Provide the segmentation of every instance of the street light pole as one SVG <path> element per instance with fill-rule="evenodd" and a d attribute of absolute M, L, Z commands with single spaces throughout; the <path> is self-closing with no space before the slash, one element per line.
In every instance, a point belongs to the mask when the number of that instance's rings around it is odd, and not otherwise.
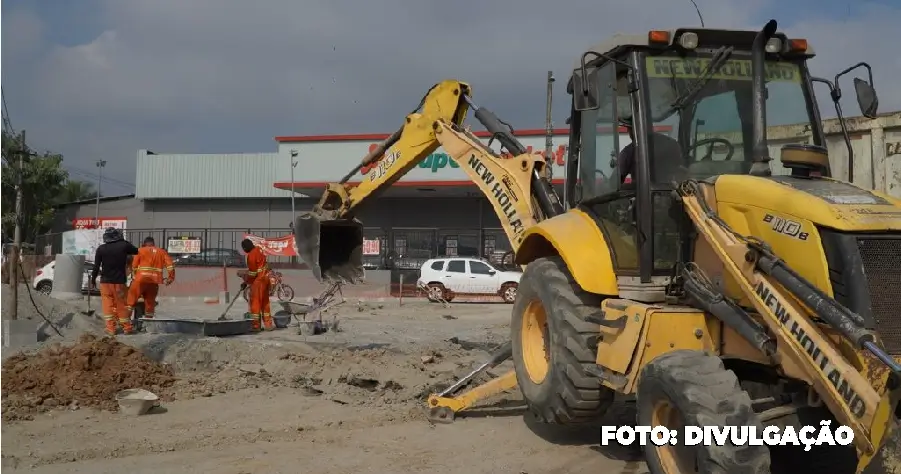
<path fill-rule="evenodd" d="M 97 192 L 96 196 L 95 213 L 95 224 L 97 229 L 101 228 L 100 227 L 100 222 L 99 218 L 100 210 L 100 197 L 102 181 L 102 170 L 105 166 L 107 162 L 104 160 L 97 160 L 95 164 L 98 169 Z"/>
<path fill-rule="evenodd" d="M 294 168 L 297 166 L 298 162 L 295 158 L 299 155 L 297 150 L 291 150 L 290 154 L 291 158 L 291 163 L 290 175 L 291 183 L 291 199 L 292 221 L 292 225 L 294 225 L 296 218 L 295 199 L 294 180 Z"/>

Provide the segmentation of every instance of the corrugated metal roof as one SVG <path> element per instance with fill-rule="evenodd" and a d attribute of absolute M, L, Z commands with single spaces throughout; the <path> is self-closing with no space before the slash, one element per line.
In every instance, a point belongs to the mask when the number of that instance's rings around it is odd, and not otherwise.
<path fill-rule="evenodd" d="M 284 181 L 289 173 L 288 162 L 280 161 L 278 153 L 206 154 L 155 154 L 139 149 L 137 157 L 136 184 L 136 199 L 188 198 L 284 198 L 290 196 L 290 192 L 273 188 L 275 181 Z"/>

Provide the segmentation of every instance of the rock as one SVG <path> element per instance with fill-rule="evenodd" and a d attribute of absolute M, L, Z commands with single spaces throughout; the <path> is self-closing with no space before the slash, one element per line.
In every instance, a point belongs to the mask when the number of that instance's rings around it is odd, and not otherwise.
<path fill-rule="evenodd" d="M 434 356 L 430 355 L 425 355 L 420 357 L 421 363 L 426 364 L 434 362 L 435 358 Z"/>
<path fill-rule="evenodd" d="M 243 364 L 238 366 L 238 370 L 246 374 L 251 374 L 256 375 L 264 372 L 262 365 L 258 364 Z"/>

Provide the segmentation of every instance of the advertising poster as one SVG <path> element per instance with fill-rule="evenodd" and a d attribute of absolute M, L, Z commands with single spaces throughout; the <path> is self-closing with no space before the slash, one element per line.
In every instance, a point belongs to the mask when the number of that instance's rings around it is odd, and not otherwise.
<path fill-rule="evenodd" d="M 202 244 L 201 238 L 197 237 L 176 237 L 168 239 L 167 244 L 167 252 L 171 254 L 199 254 L 201 250 Z"/>
<path fill-rule="evenodd" d="M 363 255 L 368 256 L 375 256 L 380 255 L 380 246 L 381 242 L 380 239 L 364 239 L 363 244 Z"/>
<path fill-rule="evenodd" d="M 66 254 L 83 255 L 89 260 L 93 260 L 97 247 L 103 243 L 102 238 L 103 230 L 97 229 L 81 229 L 63 232 L 62 239 L 62 253 Z"/>
<path fill-rule="evenodd" d="M 291 257 L 296 256 L 296 248 L 293 235 L 266 238 L 249 234 L 244 234 L 244 238 L 251 240 L 256 246 L 260 247 L 265 255 L 270 256 L 278 256 Z"/>

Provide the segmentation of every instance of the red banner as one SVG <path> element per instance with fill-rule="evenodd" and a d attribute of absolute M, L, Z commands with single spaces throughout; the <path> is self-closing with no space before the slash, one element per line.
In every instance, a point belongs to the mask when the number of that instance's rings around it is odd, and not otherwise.
<path fill-rule="evenodd" d="M 279 237 L 274 237 L 266 238 L 257 236 L 250 234 L 245 234 L 244 238 L 251 240 L 255 246 L 260 247 L 265 255 L 270 256 L 280 256 L 291 257 L 296 255 L 294 240 L 294 236 L 290 235 Z"/>

